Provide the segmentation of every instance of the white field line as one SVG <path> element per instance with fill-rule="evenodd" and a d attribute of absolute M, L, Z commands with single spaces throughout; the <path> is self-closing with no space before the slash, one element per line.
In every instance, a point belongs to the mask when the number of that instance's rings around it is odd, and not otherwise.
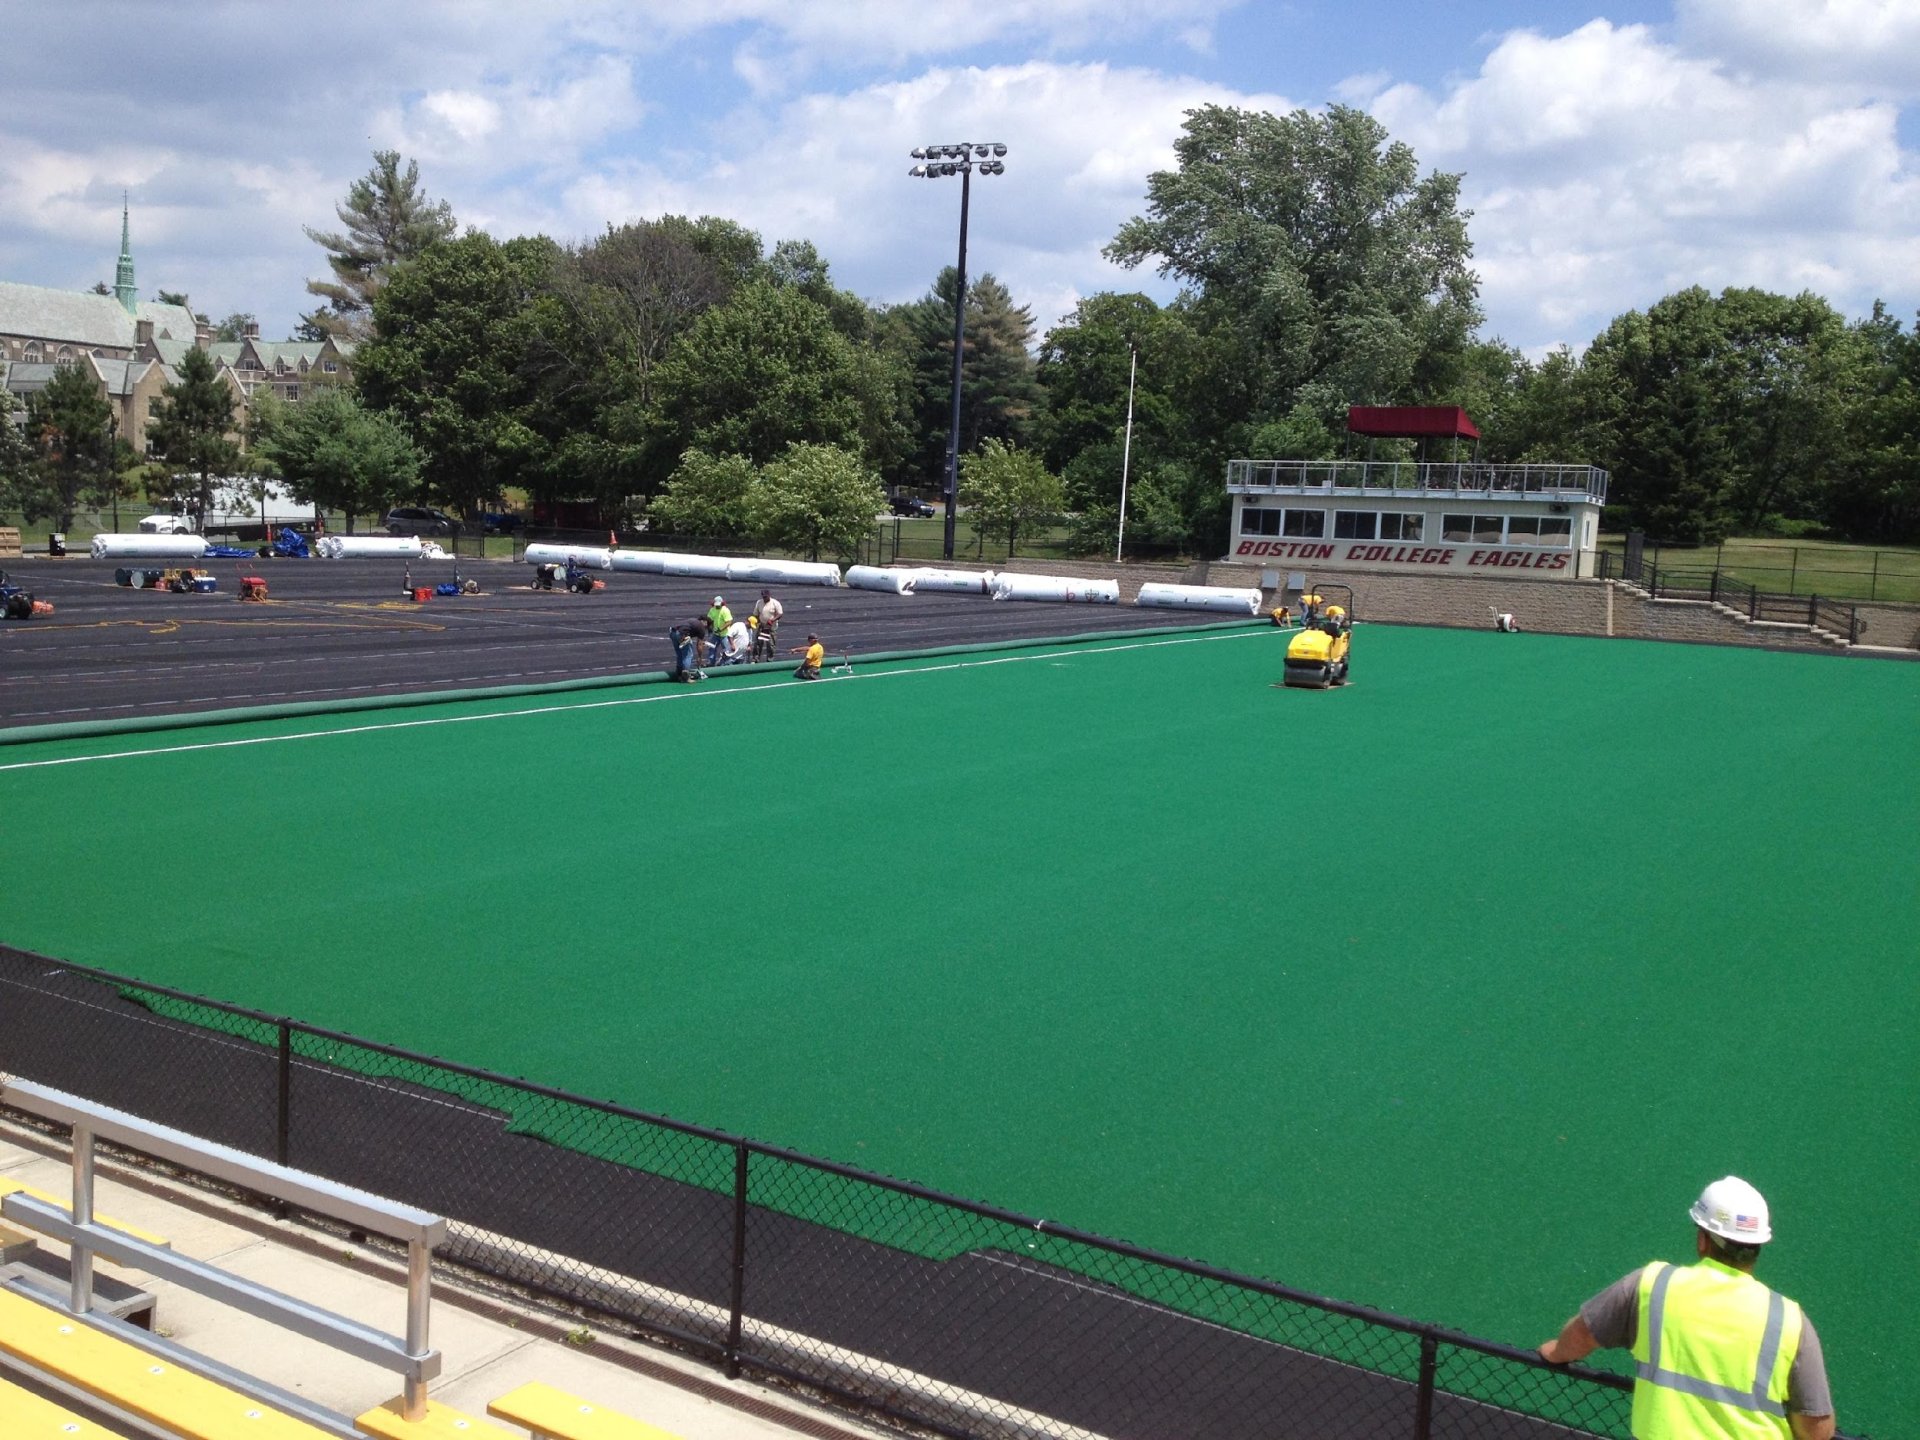
<path fill-rule="evenodd" d="M 288 734 L 191 743 L 137 750 L 0 764 L 0 773 L 99 762 L 248 747 L 401 730 L 514 719 L 558 713 L 759 694 L 823 683 L 818 681 L 789 680 L 727 689 L 678 689 L 658 694 L 601 701 L 586 701 L 472 715 L 438 717 L 329 728 Z M 1247 638 L 1266 632 L 1252 629 L 1225 633 L 1087 647 L 878 671 L 866 670 L 838 676 L 837 680 L 875 680 L 974 668 Z"/>

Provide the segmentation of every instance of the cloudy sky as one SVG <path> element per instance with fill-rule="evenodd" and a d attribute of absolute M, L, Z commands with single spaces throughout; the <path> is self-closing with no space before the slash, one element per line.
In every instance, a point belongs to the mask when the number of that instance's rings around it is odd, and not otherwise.
<path fill-rule="evenodd" d="M 332 227 L 332 208 L 379 147 L 401 149 L 466 226 L 575 240 L 636 217 L 710 213 L 820 247 L 839 283 L 876 302 L 915 298 L 954 256 L 959 183 L 908 179 L 909 149 L 926 142 L 1004 140 L 1008 172 L 974 185 L 969 266 L 997 273 L 1046 325 L 1098 289 L 1172 290 L 1150 271 L 1120 271 L 1099 254 L 1122 221 L 1141 210 L 1146 175 L 1169 165 L 1184 110 L 1206 102 L 1279 110 L 1343 102 L 1369 109 L 1429 167 L 1463 172 L 1488 333 L 1539 354 L 1559 342 L 1581 347 L 1613 316 L 1690 283 L 1817 291 L 1854 316 L 1882 297 L 1909 324 L 1920 305 L 1920 0 L 1033 0 L 980 0 L 949 13 L 899 0 L 385 0 L 306 5 L 138 0 L 0 0 L 0 279 L 80 289 L 114 276 L 122 188 L 130 192 L 141 293 L 181 288 L 207 313 L 255 312 L 271 337 L 288 333 L 324 264 L 302 227 Z"/>

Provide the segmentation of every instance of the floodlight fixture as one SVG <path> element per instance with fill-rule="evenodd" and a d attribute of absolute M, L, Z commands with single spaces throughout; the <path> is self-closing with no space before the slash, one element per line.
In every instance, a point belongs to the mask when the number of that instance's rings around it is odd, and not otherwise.
<path fill-rule="evenodd" d="M 957 275 L 954 304 L 954 336 L 949 439 L 944 487 L 945 511 L 943 556 L 950 561 L 954 555 L 956 523 L 964 345 L 964 308 L 967 284 L 966 256 L 970 181 L 973 174 L 994 175 L 1005 174 L 1004 158 L 1009 148 L 1003 142 L 961 142 L 917 147 L 911 151 L 912 158 L 926 162 L 913 167 L 908 175 L 919 178 L 942 178 L 958 173 L 962 179 Z"/>

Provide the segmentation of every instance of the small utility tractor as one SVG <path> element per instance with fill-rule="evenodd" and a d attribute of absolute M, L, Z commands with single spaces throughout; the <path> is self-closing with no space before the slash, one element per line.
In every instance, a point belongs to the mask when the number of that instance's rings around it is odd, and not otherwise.
<path fill-rule="evenodd" d="M 1313 616 L 1290 642 L 1286 653 L 1283 683 L 1285 687 L 1326 689 L 1346 684 L 1349 678 L 1353 596 L 1350 586 L 1328 585 L 1320 588 L 1345 592 L 1345 604 L 1325 602 L 1325 597 L 1313 594 L 1311 606 L 1304 603 L 1308 597 L 1303 597 L 1303 610 L 1312 610 Z"/>

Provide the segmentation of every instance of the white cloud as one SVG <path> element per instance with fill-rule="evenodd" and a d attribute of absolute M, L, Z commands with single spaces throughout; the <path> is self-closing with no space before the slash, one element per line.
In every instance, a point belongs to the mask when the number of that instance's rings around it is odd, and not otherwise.
<path fill-rule="evenodd" d="M 1911 0 L 1770 0 L 1765 6 L 1750 0 L 1677 0 L 1676 11 L 1682 36 L 1689 46 L 1720 57 L 1733 67 L 1762 76 L 1784 78 L 1797 85 L 1817 80 L 1891 98 L 1920 97 L 1920 7 Z"/>
<path fill-rule="evenodd" d="M 1716 58 L 1663 41 L 1647 28 L 1594 21 L 1562 36 L 1519 31 L 1499 39 L 1478 71 L 1437 94 L 1406 85 L 1382 93 L 1372 108 L 1395 136 L 1412 144 L 1424 164 L 1463 171 L 1484 301 L 1493 328 L 1535 350 L 1560 341 L 1582 346 L 1614 315 L 1690 284 L 1817 290 L 1849 313 L 1863 313 L 1875 296 L 1912 303 L 1920 264 L 1920 186 L 1913 155 L 1900 147 L 1896 107 L 1840 93 L 1829 81 L 1753 80 Z"/>

